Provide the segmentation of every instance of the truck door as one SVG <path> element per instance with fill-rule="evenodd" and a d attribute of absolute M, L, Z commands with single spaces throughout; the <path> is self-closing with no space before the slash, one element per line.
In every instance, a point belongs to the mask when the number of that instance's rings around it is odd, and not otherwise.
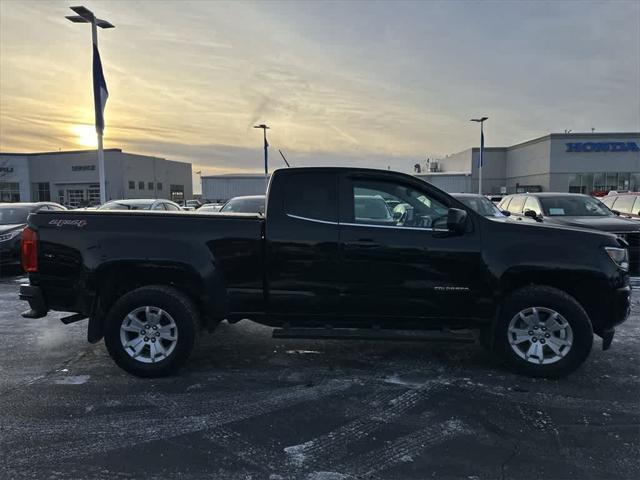
<path fill-rule="evenodd" d="M 385 317 L 393 321 L 421 317 L 465 317 L 484 316 L 477 308 L 486 309 L 480 305 L 485 275 L 480 247 L 480 237 L 477 225 L 469 218 L 470 230 L 462 235 L 451 235 L 445 227 L 450 198 L 419 180 L 407 179 L 394 175 L 376 177 L 374 173 L 359 174 L 344 174 L 340 179 L 340 204 L 341 274 L 343 285 L 341 304 L 344 314 L 354 317 Z M 381 199 L 388 207 L 390 216 L 380 209 L 365 208 L 363 199 L 376 199 Z"/>
<path fill-rule="evenodd" d="M 270 187 L 265 225 L 266 265 L 266 292 L 269 315 L 289 317 L 293 322 L 317 318 L 320 322 L 323 317 L 336 314 L 338 310 L 339 277 L 338 234 L 338 178 L 337 173 L 321 169 L 307 169 L 298 172 L 288 169 L 275 172 Z"/>

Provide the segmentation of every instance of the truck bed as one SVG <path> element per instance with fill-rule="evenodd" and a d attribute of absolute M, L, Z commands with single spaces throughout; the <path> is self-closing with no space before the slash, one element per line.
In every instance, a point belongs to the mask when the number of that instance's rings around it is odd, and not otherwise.
<path fill-rule="evenodd" d="M 69 310 L 90 316 L 98 286 L 104 283 L 106 277 L 111 288 L 130 283 L 143 269 L 145 277 L 156 275 L 189 285 L 203 298 L 212 296 L 226 284 L 227 301 L 223 308 L 233 308 L 237 295 L 239 301 L 248 301 L 249 308 L 262 308 L 263 288 L 263 256 L 262 241 L 264 222 L 262 216 L 250 214 L 200 214 L 142 211 L 58 211 L 37 213 L 29 217 L 29 226 L 37 232 L 39 241 L 38 272 L 30 275 L 32 285 L 47 283 L 47 308 Z"/>

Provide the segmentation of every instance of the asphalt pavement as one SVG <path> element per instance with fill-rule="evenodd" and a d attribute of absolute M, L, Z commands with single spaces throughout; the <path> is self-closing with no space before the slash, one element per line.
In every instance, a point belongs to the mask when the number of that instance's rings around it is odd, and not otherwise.
<path fill-rule="evenodd" d="M 271 329 L 244 321 L 233 325 L 224 323 L 212 334 L 203 334 L 187 367 L 174 377 L 147 381 L 129 376 L 112 364 L 103 344 L 86 343 L 86 321 L 64 326 L 56 313 L 39 320 L 25 320 L 18 315 L 27 306 L 16 298 L 22 275 L 4 273 L 0 285 L 0 478 L 68 479 L 294 479 L 317 480 L 365 479 L 589 479 L 640 478 L 640 292 L 634 294 L 633 316 L 618 330 L 611 349 L 603 353 L 599 338 L 589 359 L 579 371 L 562 380 L 529 379 L 508 372 L 477 345 L 401 342 L 293 340 L 271 339 Z"/>

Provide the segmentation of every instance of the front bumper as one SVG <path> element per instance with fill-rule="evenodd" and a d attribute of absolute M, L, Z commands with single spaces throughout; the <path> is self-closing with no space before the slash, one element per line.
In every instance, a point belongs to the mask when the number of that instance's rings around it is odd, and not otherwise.
<path fill-rule="evenodd" d="M 27 284 L 22 284 L 20 287 L 20 291 L 19 298 L 28 302 L 31 309 L 22 313 L 22 317 L 33 319 L 41 318 L 47 315 L 48 309 L 44 296 L 40 287 L 34 286 Z"/>
<path fill-rule="evenodd" d="M 611 319 L 609 323 L 609 327 L 612 328 L 626 321 L 630 314 L 631 304 L 631 286 L 627 284 L 627 286 L 617 289 L 614 293 L 612 309 L 611 315 Z"/>
<path fill-rule="evenodd" d="M 611 309 L 610 314 L 607 318 L 606 322 L 594 331 L 603 339 L 602 347 L 603 351 L 609 349 L 614 337 L 615 331 L 614 327 L 626 321 L 630 314 L 631 302 L 631 287 L 628 285 L 614 291 L 614 293 L 611 304 Z"/>

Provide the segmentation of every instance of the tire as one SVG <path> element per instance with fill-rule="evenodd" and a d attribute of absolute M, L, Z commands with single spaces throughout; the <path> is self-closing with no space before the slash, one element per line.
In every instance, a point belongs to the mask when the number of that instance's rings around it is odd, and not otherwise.
<path fill-rule="evenodd" d="M 118 366 L 129 373 L 139 377 L 161 377 L 172 373 L 185 363 L 193 349 L 199 317 L 197 310 L 193 303 L 186 295 L 171 287 L 159 285 L 142 287 L 127 293 L 116 301 L 107 315 L 105 331 L 105 344 L 110 356 Z"/>
<path fill-rule="evenodd" d="M 574 371 L 587 359 L 593 344 L 593 329 L 587 313 L 573 297 L 558 289 L 546 286 L 528 286 L 515 291 L 504 300 L 496 322 L 494 342 L 495 350 L 509 367 L 516 372 L 534 377 L 559 378 Z"/>

